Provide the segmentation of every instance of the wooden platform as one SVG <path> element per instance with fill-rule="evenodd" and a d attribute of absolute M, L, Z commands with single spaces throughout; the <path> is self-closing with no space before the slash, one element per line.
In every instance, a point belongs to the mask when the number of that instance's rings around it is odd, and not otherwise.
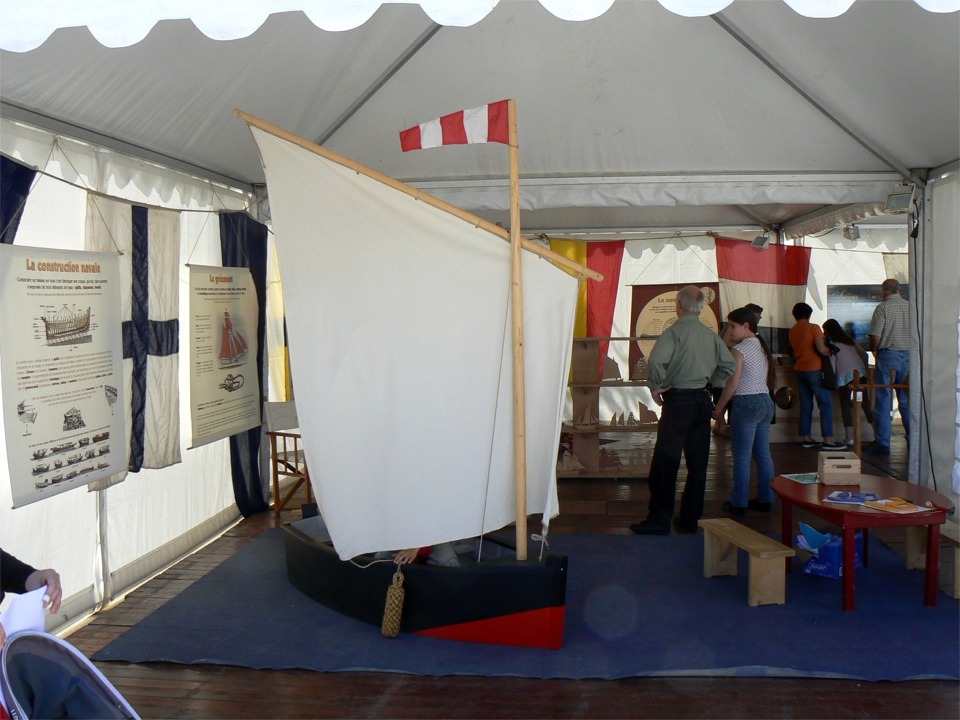
<path fill-rule="evenodd" d="M 822 679 L 766 678 L 636 678 L 617 680 L 543 680 L 516 678 L 428 677 L 383 673 L 317 673 L 309 671 L 273 671 L 217 666 L 187 666 L 159 663 L 100 663 L 96 664 L 143 718 L 770 718 L 960 718 L 957 682 L 945 681 L 883 683 Z M 272 511 L 245 520 L 228 533 L 159 576 L 67 638 L 89 656 L 216 566 L 275 522 Z M 648 493 L 645 481 L 609 478 L 597 480 L 563 480 L 559 486 L 561 515 L 552 523 L 552 532 L 629 533 L 629 524 L 645 516 Z M 721 517 L 720 505 L 728 498 L 731 482 L 729 440 L 714 440 L 705 516 Z M 773 446 L 776 468 L 816 469 L 816 453 L 788 444 Z M 779 532 L 779 517 L 776 510 L 771 514 L 749 513 L 738 520 L 764 532 Z M 892 455 L 882 461 L 896 473 L 906 466 L 904 438 L 895 436 Z"/>

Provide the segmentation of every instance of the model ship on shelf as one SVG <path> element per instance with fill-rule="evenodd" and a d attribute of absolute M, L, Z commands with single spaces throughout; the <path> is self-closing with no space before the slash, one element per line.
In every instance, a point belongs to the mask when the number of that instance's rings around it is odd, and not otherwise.
<path fill-rule="evenodd" d="M 404 184 L 238 111 L 251 127 L 266 173 L 284 291 L 291 365 L 297 390 L 298 419 L 308 462 L 317 457 L 325 471 L 311 475 L 323 516 L 285 526 L 288 578 L 298 589 L 329 607 L 379 626 L 384 618 L 384 597 L 398 566 L 374 559 L 375 552 L 447 544 L 478 548 L 480 556 L 459 554 L 459 566 L 404 565 L 402 631 L 448 639 L 553 648 L 563 643 L 567 557 L 548 553 L 527 558 L 527 515 L 542 514 L 546 522 L 557 512 L 556 465 L 578 281 L 552 263 L 525 259 L 536 253 L 597 280 L 602 277 L 520 237 L 516 144 L 512 102 L 503 101 L 504 125 L 510 127 L 511 223 L 509 232 Z M 375 386 L 388 399 L 347 418 L 335 398 L 367 396 L 379 378 L 394 379 Z M 377 457 L 357 458 L 348 437 L 363 434 L 378 447 Z M 467 403 L 479 410 L 464 412 L 456 424 L 445 420 L 436 408 Z M 409 274 L 423 271 L 412 257 L 430 265 L 431 283 L 411 283 Z M 334 267 L 333 281 L 318 283 L 313 267 Z M 449 259 L 462 248 L 474 259 L 459 266 Z M 392 273 L 370 273 L 389 256 Z M 463 398 L 463 371 L 469 367 L 469 397 Z M 424 364 L 424 351 L 444 362 Z M 514 523 L 513 541 L 500 531 Z"/>

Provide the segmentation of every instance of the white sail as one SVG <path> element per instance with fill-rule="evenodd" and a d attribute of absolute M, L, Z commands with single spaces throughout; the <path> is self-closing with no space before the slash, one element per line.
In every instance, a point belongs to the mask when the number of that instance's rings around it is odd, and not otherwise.
<path fill-rule="evenodd" d="M 431 545 L 496 530 L 516 520 L 513 456 L 512 356 L 510 322 L 510 246 L 500 237 L 384 183 L 252 125 L 265 168 L 283 286 L 294 391 L 313 486 L 339 556 L 345 560 L 365 552 Z M 556 464 L 563 401 L 569 368 L 578 280 L 548 262 L 525 251 L 523 260 L 528 513 L 542 513 L 546 520 L 557 515 Z"/>

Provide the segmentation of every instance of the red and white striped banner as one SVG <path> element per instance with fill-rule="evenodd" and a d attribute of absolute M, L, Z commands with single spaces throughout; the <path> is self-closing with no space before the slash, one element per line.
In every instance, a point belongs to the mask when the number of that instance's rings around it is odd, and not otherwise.
<path fill-rule="evenodd" d="M 505 144 L 509 143 L 508 110 L 508 100 L 503 100 L 476 108 L 460 111 L 423 123 L 400 132 L 400 139 L 402 151 L 418 150 L 446 145 L 497 142 Z"/>

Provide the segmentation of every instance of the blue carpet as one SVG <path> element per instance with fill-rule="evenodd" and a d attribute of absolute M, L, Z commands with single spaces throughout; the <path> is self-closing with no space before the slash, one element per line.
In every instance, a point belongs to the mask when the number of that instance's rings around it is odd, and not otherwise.
<path fill-rule="evenodd" d="M 957 601 L 940 592 L 936 608 L 922 606 L 923 571 L 906 571 L 900 557 L 871 537 L 869 569 L 857 571 L 857 610 L 851 614 L 840 610 L 840 581 L 805 575 L 796 570 L 787 577 L 787 604 L 747 607 L 747 558 L 741 553 L 738 577 L 702 577 L 703 536 L 554 535 L 550 550 L 569 555 L 565 639 L 560 651 L 503 647 L 408 636 L 385 640 L 378 628 L 344 617 L 312 601 L 287 583 L 281 530 L 270 530 L 95 655 L 96 660 L 208 663 L 277 669 L 303 668 L 321 671 L 376 671 L 431 675 L 467 675 L 581 679 L 641 676 L 729 676 L 832 677 L 868 680 L 959 679 L 960 614 Z"/>

